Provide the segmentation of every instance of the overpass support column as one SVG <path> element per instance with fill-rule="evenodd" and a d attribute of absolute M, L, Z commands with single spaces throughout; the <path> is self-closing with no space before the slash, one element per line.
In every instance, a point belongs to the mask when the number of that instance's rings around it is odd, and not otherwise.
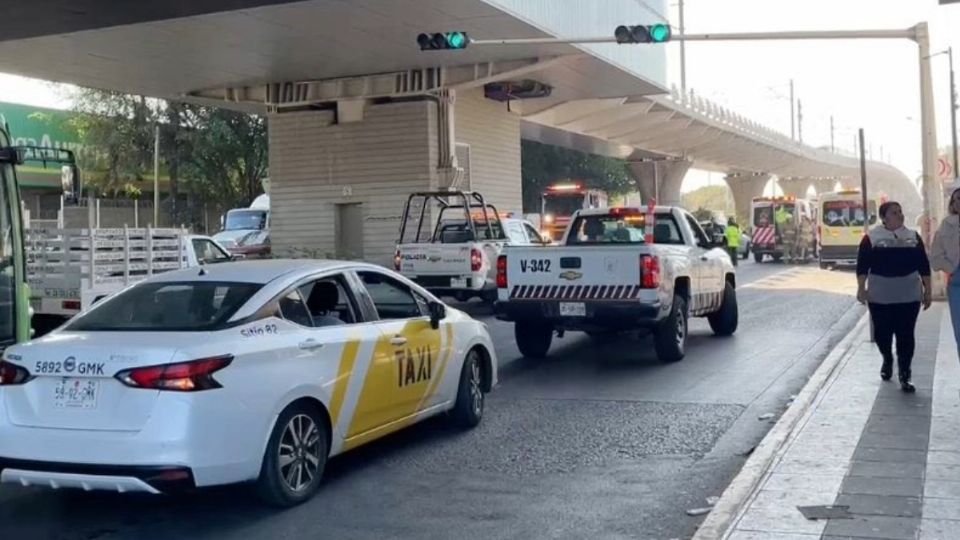
<path fill-rule="evenodd" d="M 737 219 L 741 224 L 749 222 L 749 216 L 752 199 L 763 195 L 764 189 L 771 178 L 771 175 L 763 173 L 733 173 L 725 176 L 724 179 L 731 190 L 733 195 Z"/>
<path fill-rule="evenodd" d="M 655 199 L 659 196 L 656 204 L 679 206 L 681 200 L 680 193 L 684 178 L 692 163 L 685 160 L 650 160 L 628 162 L 628 167 L 630 172 L 637 184 L 644 204 L 651 199 Z M 656 185 L 659 180 L 659 186 Z"/>
<path fill-rule="evenodd" d="M 778 178 L 777 182 L 785 196 L 792 196 L 798 198 L 805 198 L 810 186 L 814 184 L 811 179 L 802 177 L 798 178 Z"/>
<path fill-rule="evenodd" d="M 813 183 L 818 195 L 825 193 L 834 191 L 837 183 L 837 179 L 823 179 L 819 180 L 815 180 Z"/>

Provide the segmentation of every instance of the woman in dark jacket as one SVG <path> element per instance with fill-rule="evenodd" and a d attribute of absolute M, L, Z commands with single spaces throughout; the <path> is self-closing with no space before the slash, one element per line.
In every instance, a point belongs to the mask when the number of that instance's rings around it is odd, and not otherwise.
<path fill-rule="evenodd" d="M 915 388 L 911 383 L 911 365 L 915 349 L 915 327 L 921 306 L 927 310 L 931 304 L 931 268 L 922 240 L 916 232 L 905 227 L 902 209 L 899 203 L 890 201 L 880 206 L 879 212 L 882 223 L 869 231 L 860 244 L 857 268 L 858 289 L 857 300 L 868 305 L 873 324 L 875 340 L 883 358 L 881 376 L 884 381 L 891 379 L 893 363 L 893 337 L 896 336 L 899 377 L 902 390 L 906 392 L 914 392 Z"/>

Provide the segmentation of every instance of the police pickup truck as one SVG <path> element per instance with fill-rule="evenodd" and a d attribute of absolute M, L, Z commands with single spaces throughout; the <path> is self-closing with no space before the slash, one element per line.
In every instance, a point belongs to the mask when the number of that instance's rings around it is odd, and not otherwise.
<path fill-rule="evenodd" d="M 555 333 L 562 336 L 563 331 L 583 331 L 594 336 L 623 331 L 639 330 L 653 334 L 656 353 L 662 362 L 680 361 L 685 355 L 689 316 L 707 317 L 714 333 L 723 336 L 733 335 L 738 325 L 735 272 L 728 254 L 706 235 L 694 217 L 682 209 L 674 207 L 656 207 L 652 210 L 633 208 L 603 208 L 577 211 L 558 246 L 528 247 L 507 247 L 497 261 L 498 301 L 495 308 L 498 319 L 515 322 L 515 335 L 520 352 L 526 357 L 541 358 L 546 356 Z"/>
<path fill-rule="evenodd" d="M 495 261 L 506 245 L 523 245 L 541 244 L 545 242 L 538 231 L 528 221 L 502 215 L 478 193 L 458 191 L 440 191 L 436 192 L 419 192 L 410 195 L 405 207 L 394 259 L 394 269 L 438 296 L 451 296 L 463 302 L 476 296 L 492 304 L 498 299 L 495 278 Z M 429 219 L 432 213 L 436 219 Z"/>

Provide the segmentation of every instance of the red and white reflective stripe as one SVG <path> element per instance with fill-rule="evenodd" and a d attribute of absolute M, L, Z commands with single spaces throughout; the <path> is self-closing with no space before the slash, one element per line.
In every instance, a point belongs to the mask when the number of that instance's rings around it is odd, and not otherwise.
<path fill-rule="evenodd" d="M 519 300 L 541 300 L 545 299 L 556 300 L 628 300 L 640 298 L 641 286 L 619 285 L 595 285 L 591 286 L 573 285 L 531 285 L 527 286 L 514 286 L 509 298 Z"/>
<path fill-rule="evenodd" d="M 775 227 L 758 227 L 754 232 L 752 243 L 755 245 L 767 245 L 774 244 L 775 236 Z"/>

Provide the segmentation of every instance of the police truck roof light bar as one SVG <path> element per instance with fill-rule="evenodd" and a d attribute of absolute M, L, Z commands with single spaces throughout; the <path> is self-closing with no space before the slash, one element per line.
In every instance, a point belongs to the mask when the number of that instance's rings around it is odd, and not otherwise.
<path fill-rule="evenodd" d="M 557 184 L 547 187 L 548 191 L 576 191 L 583 190 L 583 184 Z"/>

